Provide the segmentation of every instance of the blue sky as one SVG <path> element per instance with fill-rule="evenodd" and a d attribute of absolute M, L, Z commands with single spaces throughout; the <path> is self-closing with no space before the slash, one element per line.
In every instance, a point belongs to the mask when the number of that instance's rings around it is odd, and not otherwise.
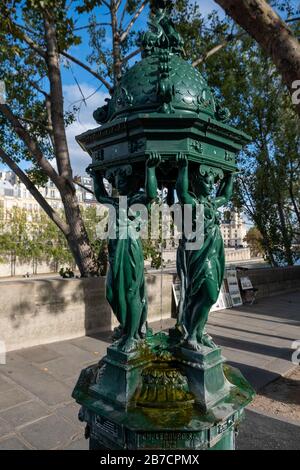
<path fill-rule="evenodd" d="M 104 87 L 101 87 L 98 80 L 77 66 L 72 66 L 72 73 L 64 69 L 63 73 L 64 85 L 65 103 L 66 108 L 76 101 L 81 100 L 81 94 L 74 80 L 75 75 L 85 96 L 92 96 L 86 100 L 86 105 L 82 103 L 79 114 L 79 120 L 67 129 L 68 139 L 73 168 L 75 173 L 83 174 L 90 157 L 84 152 L 81 149 L 75 140 L 75 136 L 87 130 L 97 126 L 92 117 L 92 113 L 95 108 L 104 104 L 104 100 L 108 95 Z M 224 12 L 214 0 L 197 0 L 203 15 L 206 16 L 214 10 L 217 10 L 220 16 L 224 17 Z M 84 61 L 89 51 L 89 47 L 86 33 L 82 35 L 82 44 L 71 52 Z M 146 27 L 148 13 L 148 9 L 146 9 L 136 23 L 136 28 Z M 81 15 L 78 19 L 78 26 L 85 26 L 88 22 L 88 15 Z M 291 0 L 294 6 L 300 5 L 300 0 Z M 133 61 L 138 59 L 134 57 Z"/>
<path fill-rule="evenodd" d="M 91 158 L 84 152 L 83 152 L 75 140 L 75 136 L 87 130 L 97 126 L 93 119 L 92 114 L 95 108 L 104 104 L 104 100 L 108 95 L 104 87 L 102 87 L 98 80 L 86 72 L 76 65 L 72 65 L 72 71 L 64 69 L 63 74 L 65 102 L 65 106 L 68 108 L 75 102 L 79 103 L 82 97 L 79 89 L 74 80 L 74 74 L 79 84 L 84 96 L 92 96 L 86 100 L 86 105 L 81 103 L 78 121 L 67 129 L 70 152 L 74 173 L 83 174 Z M 224 15 L 223 10 L 212 0 L 198 0 L 202 14 L 206 16 L 213 10 L 217 10 L 220 15 Z M 82 44 L 78 47 L 70 51 L 84 61 L 89 52 L 89 48 L 87 34 L 82 33 Z M 135 27 L 140 29 L 146 27 L 149 10 L 147 7 L 136 23 Z M 86 25 L 88 22 L 88 15 L 81 15 L 78 19 L 77 27 Z"/>
<path fill-rule="evenodd" d="M 82 43 L 77 47 L 72 48 L 70 51 L 71 53 L 75 53 L 78 58 L 84 60 L 89 53 L 90 52 L 90 48 L 88 44 L 88 36 L 84 29 L 80 34 L 82 38 Z M 224 12 L 215 1 L 211 0 L 197 0 L 197 2 L 200 6 L 201 11 L 203 16 L 206 16 L 214 10 L 218 11 L 218 12 L 221 17 L 224 16 Z M 150 8 L 146 7 L 135 24 L 133 29 L 137 29 L 146 28 L 149 9 Z M 84 26 L 88 24 L 89 14 L 84 14 L 78 15 L 76 12 L 76 27 L 80 27 Z M 69 84 L 74 83 L 74 77 L 70 71 L 64 70 L 63 73 L 64 83 Z M 73 69 L 77 71 L 78 70 L 82 79 L 87 80 L 91 83 L 90 75 L 79 67 L 73 66 Z M 99 21 L 105 21 L 105 14 L 107 10 L 104 7 L 99 9 Z M 93 80 L 98 84 L 97 79 Z M 109 37 L 107 43 L 110 44 Z M 128 22 L 124 21 L 125 26 Z M 100 14 L 102 17 L 100 20 Z"/>
<path fill-rule="evenodd" d="M 72 64 L 71 69 L 62 68 L 62 74 L 64 87 L 65 109 L 67 110 L 71 108 L 73 104 L 80 105 L 77 122 L 68 127 L 67 132 L 69 146 L 72 163 L 75 174 L 84 174 L 86 168 L 90 161 L 90 157 L 86 153 L 82 151 L 74 137 L 87 130 L 97 126 L 92 116 L 93 111 L 104 103 L 104 99 L 108 96 L 105 87 L 101 86 L 98 80 L 85 71 L 80 67 Z M 81 31 L 82 43 L 78 46 L 71 49 L 69 52 L 85 62 L 89 51 L 88 36 L 86 30 Z M 208 15 L 213 10 L 217 10 L 221 16 L 225 16 L 223 10 L 212 0 L 197 0 L 201 11 L 204 16 Z M 88 24 L 89 15 L 85 14 L 78 15 L 73 9 L 76 26 L 80 27 Z M 137 28 L 145 27 L 147 21 L 148 9 L 145 9 L 135 26 Z M 105 16 L 106 9 L 100 7 L 97 21 L 106 21 Z M 292 0 L 293 5 L 300 5 L 299 0 Z M 82 92 L 86 99 L 82 103 Z M 0 170 L 6 167 L 0 164 Z M 26 168 L 29 164 L 24 164 L 22 168 Z M 126 25 L 126 19 L 124 24 Z"/>

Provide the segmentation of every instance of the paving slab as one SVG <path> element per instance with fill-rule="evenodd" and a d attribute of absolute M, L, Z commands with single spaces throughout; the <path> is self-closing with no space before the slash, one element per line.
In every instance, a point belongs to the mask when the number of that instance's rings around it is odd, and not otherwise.
<path fill-rule="evenodd" d="M 64 419 L 54 414 L 52 415 L 41 419 L 20 429 L 19 434 L 35 448 L 40 450 L 61 448 L 69 443 L 73 437 L 77 435 L 78 430 L 77 427 Z"/>
<path fill-rule="evenodd" d="M 16 384 L 12 381 L 8 381 L 8 380 L 4 375 L 0 374 L 0 393 L 4 392 L 8 392 L 10 389 L 15 388 Z M 2 366 L 3 368 L 3 365 Z"/>
<path fill-rule="evenodd" d="M 66 446 L 64 450 L 88 450 L 89 448 L 89 441 L 83 437 L 79 437 L 81 438 L 76 439 Z"/>
<path fill-rule="evenodd" d="M 78 373 L 79 369 L 96 362 L 94 358 L 87 361 L 79 364 L 72 357 L 64 357 L 40 364 L 39 365 L 39 369 L 53 376 L 57 379 L 64 381 L 69 378 L 74 377 L 74 374 Z"/>
<path fill-rule="evenodd" d="M 43 371 L 30 364 L 20 357 L 15 354 L 8 354 L 7 364 L 1 368 L 2 373 L 9 377 L 22 387 L 38 397 L 48 405 L 54 405 L 68 401 L 69 401 L 71 392 L 70 387 L 66 386 L 63 382 L 57 380 L 45 371 Z"/>
<path fill-rule="evenodd" d="M 79 426 L 83 429 L 85 428 L 85 424 L 84 423 L 80 423 L 78 419 L 78 415 L 80 407 L 75 401 L 72 401 L 72 402 L 66 405 L 56 408 L 56 414 L 57 414 L 72 422 L 74 424 Z"/>
<path fill-rule="evenodd" d="M 32 449 L 31 447 L 27 445 L 23 442 L 17 437 L 15 436 L 11 436 L 13 437 L 10 437 L 0 441 L 0 450 L 25 450 Z"/>
<path fill-rule="evenodd" d="M 27 361 L 31 363 L 35 363 L 37 364 L 46 362 L 57 358 L 62 357 L 62 355 L 46 346 L 42 345 L 43 346 L 38 346 L 30 348 L 23 349 L 18 351 L 16 355 L 20 356 Z"/>
<path fill-rule="evenodd" d="M 12 427 L 4 420 L 0 417 L 0 438 L 2 438 L 12 432 Z"/>
<path fill-rule="evenodd" d="M 85 336 L 86 337 L 77 338 L 73 340 L 71 340 L 71 344 L 75 345 L 77 347 L 87 351 L 93 354 L 96 358 L 98 357 L 106 354 L 106 350 L 108 345 L 108 341 L 103 341 L 97 338 Z"/>
<path fill-rule="evenodd" d="M 79 407 L 70 397 L 82 368 L 88 364 L 95 363 L 103 356 L 110 341 L 110 334 L 104 333 L 90 337 L 83 337 L 7 353 L 7 365 L 0 365 L 0 426 L 4 430 L 0 434 L 0 448 L 71 449 L 88 449 L 88 443 L 83 437 L 84 425 L 77 420 Z M 294 367 L 291 361 L 291 342 L 300 338 L 299 304 L 300 300 L 300 293 L 292 293 L 266 299 L 259 299 L 257 304 L 244 306 L 224 311 L 213 312 L 209 317 L 208 328 L 216 343 L 222 346 L 223 352 L 229 363 L 239 368 L 252 385 L 258 390 L 281 375 L 285 374 Z M 260 440 L 267 440 L 272 428 L 272 417 L 265 417 L 265 422 L 251 411 L 247 411 L 247 421 L 250 427 L 241 429 L 239 440 L 240 448 L 261 448 Z M 154 331 L 167 330 L 175 324 L 174 318 L 150 324 Z M 282 448 L 275 434 L 271 434 L 271 444 L 276 448 Z M 285 428 L 277 420 L 275 424 L 279 430 L 279 437 Z M 287 445 L 287 437 L 283 437 L 282 446 Z M 288 428 L 286 436 L 291 432 L 293 428 Z M 257 438 L 255 425 L 259 429 Z"/>
<path fill-rule="evenodd" d="M 0 394 L 0 412 L 24 402 L 32 400 L 32 396 L 28 393 L 25 392 L 18 388 L 13 388 L 8 391 L 2 392 Z"/>
<path fill-rule="evenodd" d="M 27 402 L 0 413 L 0 418 L 4 419 L 12 427 L 16 428 L 20 426 L 25 425 L 50 414 L 50 410 L 42 404 L 35 400 L 36 401 Z"/>
<path fill-rule="evenodd" d="M 240 430 L 237 440 L 237 449 L 242 450 L 300 450 L 300 426 L 288 423 L 287 421 L 276 418 L 268 417 L 265 415 L 256 411 L 250 410 L 246 410 L 246 419 L 241 423 Z"/>
<path fill-rule="evenodd" d="M 81 367 L 78 374 L 78 372 L 72 377 L 65 380 L 64 382 L 69 388 L 70 391 L 71 389 L 70 397 L 72 393 L 78 380 L 79 374 L 81 370 Z M 94 363 L 96 362 L 95 360 Z"/>
<path fill-rule="evenodd" d="M 275 373 L 279 376 L 285 375 L 296 367 L 297 366 L 290 361 L 292 360 L 278 359 L 273 359 L 266 364 L 266 369 Z"/>
<path fill-rule="evenodd" d="M 269 383 L 277 379 L 280 375 L 276 372 L 271 371 L 263 367 L 257 367 L 257 365 L 250 365 L 246 363 L 240 362 L 239 363 L 237 358 L 236 362 L 235 360 L 228 361 L 231 365 L 239 369 L 244 376 L 251 384 L 253 388 L 257 391 L 259 390 Z"/>
<path fill-rule="evenodd" d="M 78 364 L 83 364 L 89 361 L 94 361 L 94 355 L 89 351 L 81 348 L 72 343 L 75 339 L 68 341 L 57 342 L 47 345 L 48 348 L 58 353 L 64 357 L 69 357 Z"/>
<path fill-rule="evenodd" d="M 257 367 L 264 368 L 267 363 L 270 359 L 263 355 L 255 354 L 245 351 L 226 347 L 222 347 L 222 354 L 225 358 L 227 362 L 236 362 L 240 364 L 252 365 Z"/>

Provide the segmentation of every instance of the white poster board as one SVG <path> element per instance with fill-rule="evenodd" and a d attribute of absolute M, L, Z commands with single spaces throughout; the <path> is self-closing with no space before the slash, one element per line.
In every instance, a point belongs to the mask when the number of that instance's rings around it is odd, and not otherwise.
<path fill-rule="evenodd" d="M 181 291 L 181 286 L 180 282 L 175 282 L 177 283 L 172 283 L 172 287 L 174 299 L 176 307 L 178 307 L 180 299 Z"/>
<path fill-rule="evenodd" d="M 251 281 L 249 277 L 241 277 L 240 279 L 241 289 L 244 290 L 253 289 L 253 286 Z"/>
<path fill-rule="evenodd" d="M 223 281 L 218 298 L 217 302 L 213 305 L 210 311 L 216 311 L 224 309 L 229 308 L 232 306 L 231 298 L 227 290 L 226 282 L 224 281 Z"/>
<path fill-rule="evenodd" d="M 211 307 L 211 312 L 242 305 L 243 303 L 238 282 L 236 270 L 235 268 L 228 268 L 225 272 L 224 280 L 221 287 L 217 302 Z M 179 303 L 181 286 L 179 282 L 177 282 L 172 284 L 173 293 L 176 306 L 177 308 Z M 252 283 L 251 286 L 252 289 Z"/>
<path fill-rule="evenodd" d="M 226 269 L 226 274 L 225 274 L 228 287 L 228 290 L 231 298 L 232 304 L 232 306 L 239 306 L 243 304 L 238 282 L 236 270 L 235 268 L 228 268 L 230 269 Z"/>

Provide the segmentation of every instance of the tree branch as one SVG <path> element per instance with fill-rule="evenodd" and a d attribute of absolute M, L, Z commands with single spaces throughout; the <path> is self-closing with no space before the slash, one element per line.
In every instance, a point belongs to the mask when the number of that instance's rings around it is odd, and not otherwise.
<path fill-rule="evenodd" d="M 69 234 L 69 226 L 60 218 L 58 214 L 49 204 L 29 178 L 10 156 L 0 147 L 0 157 L 4 163 L 8 165 L 8 166 L 19 178 L 34 198 L 49 217 L 64 234 L 67 235 Z"/>
<path fill-rule="evenodd" d="M 105 22 L 103 23 L 91 23 L 91 24 L 80 27 L 74 28 L 74 31 L 78 31 L 82 30 L 87 29 L 92 26 L 94 27 L 99 26 L 111 26 L 111 23 L 109 22 Z"/>
<path fill-rule="evenodd" d="M 116 3 L 116 10 L 117 12 L 121 4 L 122 0 L 117 0 Z"/>
<path fill-rule="evenodd" d="M 48 133 L 53 132 L 53 128 L 48 126 L 39 121 L 37 121 L 33 119 L 17 116 L 16 116 L 18 120 L 22 122 L 26 122 L 30 124 L 34 124 L 34 125 L 43 127 Z"/>
<path fill-rule="evenodd" d="M 61 51 L 60 54 L 67 58 L 87 71 L 101 82 L 108 90 L 111 94 L 113 89 L 111 86 L 100 74 L 95 71 L 90 67 L 68 53 L 64 51 Z"/>
<path fill-rule="evenodd" d="M 135 22 L 138 18 L 144 9 L 147 4 L 149 0 L 144 0 L 136 12 L 133 16 L 124 32 L 121 34 L 120 39 L 121 44 L 127 37 L 131 29 Z"/>
<path fill-rule="evenodd" d="M 32 87 L 36 89 L 37 91 L 45 96 L 45 98 L 49 97 L 49 94 L 46 92 L 41 88 L 37 85 L 37 83 L 30 80 L 28 80 L 28 81 Z"/>
<path fill-rule="evenodd" d="M 26 145 L 30 153 L 35 160 L 57 187 L 59 189 L 63 186 L 64 181 L 57 173 L 50 163 L 44 156 L 37 142 L 22 125 L 10 109 L 7 104 L 0 104 L 0 111 L 8 120 L 17 134 Z"/>
<path fill-rule="evenodd" d="M 236 40 L 240 38 L 246 34 L 245 32 L 234 35 L 229 35 L 226 40 L 215 46 L 207 52 L 201 57 L 194 61 L 192 64 L 193 67 L 196 67 L 207 60 L 210 57 L 228 45 L 231 41 Z"/>
<path fill-rule="evenodd" d="M 83 189 L 87 192 L 88 192 L 93 195 L 94 195 L 94 192 L 82 184 L 75 178 L 73 180 L 74 183 Z"/>
<path fill-rule="evenodd" d="M 125 57 L 122 59 L 122 63 L 124 63 L 131 59 L 133 57 L 141 52 L 141 48 L 139 48 L 129 54 Z"/>
<path fill-rule="evenodd" d="M 287 25 L 277 14 L 265 0 L 215 0 L 225 11 L 230 16 L 246 31 L 255 39 L 264 51 L 272 60 L 282 77 L 283 81 L 287 86 L 292 96 L 294 93 L 293 83 L 300 79 L 300 46 L 299 42 Z M 295 105 L 298 113 L 300 116 L 300 103 Z"/>
<path fill-rule="evenodd" d="M 18 37 L 26 43 L 30 48 L 36 52 L 44 59 L 46 58 L 46 52 L 37 44 L 23 31 L 21 27 L 9 19 L 10 30 L 12 34 L 14 28 L 16 32 Z"/>
<path fill-rule="evenodd" d="M 124 20 L 127 9 L 128 4 L 128 0 L 126 0 L 125 3 L 121 16 L 120 21 L 120 29 L 122 29 L 122 25 Z"/>
<path fill-rule="evenodd" d="M 300 17 L 297 17 L 293 18 L 289 18 L 285 20 L 286 23 L 290 23 L 296 21 L 300 21 Z"/>

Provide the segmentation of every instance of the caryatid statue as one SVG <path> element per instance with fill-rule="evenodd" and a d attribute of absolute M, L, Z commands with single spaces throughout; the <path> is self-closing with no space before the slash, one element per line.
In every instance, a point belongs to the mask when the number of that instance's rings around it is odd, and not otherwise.
<path fill-rule="evenodd" d="M 224 249 L 219 224 L 218 208 L 226 203 L 231 196 L 237 153 L 251 138 L 228 123 L 229 113 L 222 105 L 198 69 L 183 57 L 183 42 L 172 21 L 170 0 L 150 0 L 149 30 L 141 39 L 141 59 L 126 70 L 103 105 L 93 114 L 100 126 L 83 133 L 76 139 L 93 160 L 88 168 L 94 179 L 96 196 L 99 202 L 112 205 L 120 223 L 116 225 L 116 236 L 109 238 L 109 272 L 107 278 L 107 298 L 120 323 L 119 340 L 107 347 L 107 354 L 99 363 L 84 369 L 81 373 L 72 396 L 82 405 L 80 416 L 86 423 L 91 449 L 140 449 L 171 450 L 234 449 L 235 436 L 245 408 L 253 397 L 253 390 L 237 370 L 225 363 L 220 349 L 204 331 L 210 309 L 218 297 L 224 273 Z M 193 223 L 179 243 L 177 266 L 182 288 L 177 329 L 155 334 L 148 333 L 144 339 L 147 306 L 142 245 L 135 232 L 141 218 L 135 204 L 148 205 L 156 197 L 157 180 L 160 188 L 168 187 L 167 203 L 172 206 L 175 186 L 181 207 L 188 204 L 189 218 Z M 103 176 L 108 178 L 121 197 L 127 196 L 127 209 L 122 205 L 122 198 L 108 196 L 103 183 Z M 193 244 L 199 218 L 205 233 Z M 114 217 L 110 219 L 114 228 Z"/>
<path fill-rule="evenodd" d="M 234 173 L 224 174 L 222 170 L 202 164 L 194 165 L 193 171 L 189 173 L 189 167 L 188 160 L 184 155 L 180 155 L 177 160 L 179 167 L 176 188 L 179 201 L 182 205 L 189 205 L 192 212 L 193 226 L 196 226 L 196 217 L 203 213 L 204 220 L 203 227 L 204 232 L 203 243 L 196 249 L 190 249 L 185 246 L 193 240 L 182 239 L 178 249 L 177 264 L 178 273 L 184 287 L 181 300 L 181 314 L 177 325 L 182 328 L 184 337 L 184 346 L 196 350 L 201 349 L 201 346 L 216 347 L 211 338 L 205 331 L 205 327 L 211 307 L 217 301 L 224 275 L 225 264 L 224 245 L 219 224 L 219 213 L 218 208 L 226 204 L 232 195 Z M 200 204 L 203 206 L 203 212 L 197 212 L 195 207 Z M 214 196 L 215 184 L 220 181 L 217 192 Z"/>
<path fill-rule="evenodd" d="M 108 196 L 103 180 L 104 174 L 98 171 L 90 171 L 94 181 L 94 189 L 97 200 L 103 204 L 112 206 L 115 210 L 116 218 L 115 237 L 108 240 L 109 265 L 106 286 L 106 296 L 109 303 L 120 324 L 118 331 L 119 340 L 117 347 L 125 352 L 133 352 L 137 347 L 138 341 L 145 336 L 147 313 L 147 298 L 144 274 L 144 261 L 142 244 L 136 230 L 136 220 L 138 216 L 135 206 L 140 203 L 149 208 L 150 203 L 157 197 L 157 190 L 156 167 L 161 159 L 154 152 L 146 162 L 145 190 L 140 190 L 143 183 L 141 176 L 134 173 L 132 165 L 121 165 L 108 170 L 105 175 L 117 191 L 119 196 L 127 196 L 126 205 L 120 204 L 120 198 Z"/>

